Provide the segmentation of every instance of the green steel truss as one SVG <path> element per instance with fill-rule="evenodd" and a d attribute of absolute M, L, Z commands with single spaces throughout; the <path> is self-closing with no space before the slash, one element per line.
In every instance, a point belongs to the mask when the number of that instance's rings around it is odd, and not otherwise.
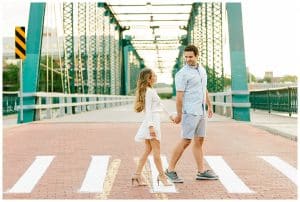
<path fill-rule="evenodd" d="M 124 46 L 122 38 L 122 29 L 106 3 L 78 2 L 65 2 L 58 5 L 61 8 L 57 16 L 62 16 L 58 20 L 62 22 L 55 25 L 62 26 L 62 32 L 63 44 L 60 44 L 63 50 L 63 54 L 60 58 L 56 58 L 57 66 L 55 72 L 61 79 L 59 82 L 60 88 L 63 93 L 108 94 L 120 95 L 121 94 L 132 94 L 136 86 L 136 79 L 140 69 L 144 67 L 143 62 L 131 44 Z M 23 80 L 24 92 L 28 92 L 33 93 L 38 91 L 38 86 L 46 82 L 39 77 L 40 68 L 45 64 L 40 64 L 41 52 L 43 41 L 44 20 L 46 3 L 31 3 L 27 40 L 27 57 L 24 63 Z M 35 121 L 35 110 L 24 110 L 24 122 Z M 34 98 L 24 98 L 24 105 L 35 104 L 36 100 Z M 76 113 L 76 109 L 74 106 L 71 112 Z M 74 98 L 71 102 L 77 102 Z M 59 61 L 62 61 L 61 66 Z"/>
<path fill-rule="evenodd" d="M 87 14 L 86 3 L 78 3 L 78 25 L 79 43 L 78 50 L 79 64 L 78 62 L 79 71 L 82 72 L 81 77 L 79 77 L 81 85 L 78 86 L 78 93 L 88 93 L 88 85 L 87 81 L 88 77 L 88 71 L 87 73 L 88 68 L 87 61 L 88 54 L 87 53 L 87 41 L 86 18 Z M 84 86 L 82 87 L 80 89 L 80 86 Z"/>
<path fill-rule="evenodd" d="M 64 54 L 63 79 L 64 83 L 63 90 L 64 88 L 64 93 L 75 93 L 74 78 L 75 61 L 74 60 L 74 39 L 73 34 L 74 36 L 73 23 L 73 3 L 63 3 L 63 21 L 64 41 Z"/>
<path fill-rule="evenodd" d="M 179 55 L 176 63 L 173 69 L 173 78 L 176 72 L 184 65 L 183 51 L 184 47 L 189 44 L 193 44 L 197 46 L 200 52 L 199 63 L 205 67 L 208 75 L 208 91 L 213 92 L 217 92 L 224 91 L 224 78 L 223 55 L 223 38 L 224 34 L 223 31 L 224 23 L 223 19 L 227 19 L 228 30 L 228 34 L 230 50 L 231 78 L 231 89 L 233 92 L 232 99 L 233 103 L 246 103 L 245 106 L 249 103 L 249 99 L 247 83 L 247 76 L 245 62 L 244 48 L 243 31 L 241 7 L 241 3 L 226 3 L 226 8 L 223 3 L 194 3 L 192 9 L 189 20 L 187 30 L 187 36 L 182 37 Z M 233 107 L 233 118 L 239 120 L 250 121 L 249 111 L 249 107 Z M 175 87 L 173 83 L 173 93 L 175 96 Z M 225 9 L 227 14 L 227 18 L 225 18 Z"/>
<path fill-rule="evenodd" d="M 182 50 L 188 44 L 192 44 L 196 45 L 199 49 L 199 63 L 206 68 L 209 79 L 208 80 L 208 91 L 213 92 L 224 91 L 224 78 L 223 55 L 223 33 L 222 24 L 223 10 L 222 3 L 194 3 L 192 9 L 187 29 L 187 34 L 186 39 L 182 39 Z M 179 54 L 175 69 L 184 65 L 183 51 L 180 51 Z"/>
<path fill-rule="evenodd" d="M 134 48 L 131 42 L 131 38 L 130 36 L 126 36 L 122 43 L 123 45 L 123 58 L 124 78 L 123 84 L 124 88 L 122 91 L 127 95 L 133 95 L 135 91 L 136 87 L 136 84 L 139 72 L 145 67 L 143 59 L 139 56 L 137 52 Z"/>

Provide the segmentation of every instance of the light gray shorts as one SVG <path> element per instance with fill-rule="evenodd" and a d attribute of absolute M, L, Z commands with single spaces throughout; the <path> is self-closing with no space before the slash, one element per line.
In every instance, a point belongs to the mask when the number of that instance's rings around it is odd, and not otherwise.
<path fill-rule="evenodd" d="M 195 137 L 205 137 L 206 133 L 206 119 L 205 115 L 197 115 L 187 114 L 183 114 L 182 121 L 182 127 L 181 134 L 182 138 L 188 139 L 192 139 Z"/>

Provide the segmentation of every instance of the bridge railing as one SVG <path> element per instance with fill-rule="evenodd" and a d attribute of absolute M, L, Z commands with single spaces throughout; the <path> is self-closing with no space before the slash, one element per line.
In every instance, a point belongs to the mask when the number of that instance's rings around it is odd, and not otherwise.
<path fill-rule="evenodd" d="M 232 95 L 246 95 L 250 93 L 247 91 L 229 91 L 227 92 L 209 93 L 210 99 L 213 106 L 213 110 L 215 113 L 229 117 L 233 118 L 232 108 L 235 107 L 249 107 L 252 105 L 249 103 L 242 103 L 232 102 Z"/>
<path fill-rule="evenodd" d="M 36 104 L 32 105 L 26 105 L 22 106 L 23 111 L 24 110 L 32 109 L 36 110 L 36 115 L 35 120 L 50 119 L 56 117 L 64 116 L 65 114 L 80 113 L 80 112 L 96 110 L 106 108 L 128 104 L 132 103 L 134 100 L 134 96 L 109 95 L 80 94 L 74 94 L 52 93 L 39 92 L 35 93 L 24 93 L 23 96 L 24 98 L 29 97 L 36 97 Z M 16 108 L 16 110 L 20 110 L 19 104 Z"/>
<path fill-rule="evenodd" d="M 254 109 L 268 110 L 270 114 L 272 111 L 285 112 L 289 114 L 290 117 L 292 113 L 297 113 L 298 108 L 297 99 L 297 87 L 285 87 L 283 88 L 279 88 L 259 90 L 253 90 L 249 91 L 249 99 L 250 103 L 232 103 L 232 95 L 237 95 L 241 93 L 248 93 L 246 92 L 236 91 L 232 91 L 216 93 L 210 93 L 210 98 L 212 102 L 213 108 L 215 113 L 229 117 L 232 117 L 232 107 L 250 107 Z"/>
<path fill-rule="evenodd" d="M 19 105 L 19 101 L 18 97 L 19 93 L 18 91 L 13 91 L 7 92 L 9 91 L 3 91 L 2 104 L 2 110 L 3 115 L 6 115 L 13 114 L 17 113 L 17 106 Z"/>
<path fill-rule="evenodd" d="M 286 112 L 291 116 L 292 113 L 297 113 L 298 108 L 297 105 L 297 87 L 284 87 L 282 88 L 274 88 L 259 90 L 253 90 L 250 92 L 250 96 L 251 108 L 256 109 L 268 110 L 269 114 L 271 111 Z"/>

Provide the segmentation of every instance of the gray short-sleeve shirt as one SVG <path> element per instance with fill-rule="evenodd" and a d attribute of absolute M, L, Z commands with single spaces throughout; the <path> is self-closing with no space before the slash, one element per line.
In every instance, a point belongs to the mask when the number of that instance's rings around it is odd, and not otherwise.
<path fill-rule="evenodd" d="M 205 70 L 202 66 L 198 66 L 197 68 L 190 67 L 189 65 L 186 65 L 178 71 L 175 76 L 175 79 L 176 91 L 184 91 L 183 104 L 183 113 L 191 114 L 196 115 L 204 115 L 205 113 L 206 92 L 207 80 L 207 75 Z"/>

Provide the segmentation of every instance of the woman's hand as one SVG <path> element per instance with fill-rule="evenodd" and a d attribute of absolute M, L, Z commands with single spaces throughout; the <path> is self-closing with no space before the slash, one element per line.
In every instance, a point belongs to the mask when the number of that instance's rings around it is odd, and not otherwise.
<path fill-rule="evenodd" d="M 149 128 L 150 136 L 152 137 L 156 137 L 156 134 L 153 126 L 150 126 Z"/>
<path fill-rule="evenodd" d="M 170 115 L 169 118 L 173 123 L 174 121 L 174 116 L 172 115 Z"/>

